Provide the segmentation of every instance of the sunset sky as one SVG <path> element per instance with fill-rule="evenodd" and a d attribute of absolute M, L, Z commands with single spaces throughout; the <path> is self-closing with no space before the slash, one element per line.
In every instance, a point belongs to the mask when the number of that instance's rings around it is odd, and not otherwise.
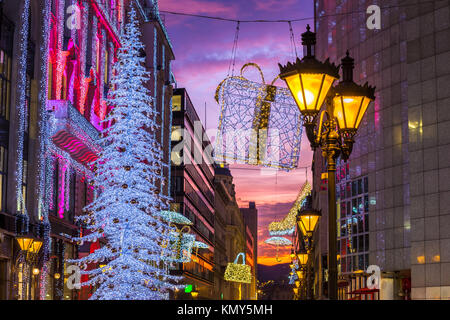
<path fill-rule="evenodd" d="M 208 136 L 213 140 L 218 126 L 219 108 L 213 97 L 217 86 L 227 75 L 236 28 L 236 23 L 162 13 L 174 50 L 176 60 L 171 64 L 179 87 L 186 88 L 203 123 L 206 105 L 206 125 Z M 258 249 L 258 263 L 271 265 L 279 263 L 275 260 L 275 247 L 264 244 L 264 240 L 268 238 L 268 224 L 275 220 L 281 220 L 290 209 L 305 179 L 305 169 L 299 169 L 288 172 L 280 171 L 270 174 L 263 174 L 258 167 L 241 166 L 232 170 L 238 199 L 240 206 L 247 206 L 249 201 L 255 201 L 259 212 Z M 222 17 L 241 20 L 268 19 L 293 19 L 313 17 L 313 0 L 248 0 L 244 1 L 240 0 L 159 0 L 160 10 Z M 288 23 L 241 23 L 236 58 L 235 75 L 246 62 L 256 62 L 262 69 L 265 77 L 269 82 L 279 74 L 278 64 L 293 60 L 294 55 L 290 39 Z M 310 166 L 312 156 L 306 136 L 302 140 L 302 148 L 299 167 Z M 305 31 L 307 23 L 313 24 L 313 19 L 292 23 L 297 49 L 300 55 L 300 34 Z M 280 248 L 280 256 L 283 263 L 289 262 L 287 255 L 291 248 Z M 248 72 L 248 78 L 258 81 L 256 73 Z M 276 85 L 283 85 L 279 80 Z M 308 173 L 310 181 L 312 175 Z"/>

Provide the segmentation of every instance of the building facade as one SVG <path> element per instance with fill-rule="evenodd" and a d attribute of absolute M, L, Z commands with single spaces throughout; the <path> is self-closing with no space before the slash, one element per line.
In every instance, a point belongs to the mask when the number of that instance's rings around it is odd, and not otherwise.
<path fill-rule="evenodd" d="M 215 165 L 215 174 L 214 178 L 215 194 L 214 206 L 215 210 L 215 236 L 214 243 L 215 251 L 214 260 L 215 264 L 214 275 L 214 299 L 228 300 L 232 299 L 232 293 L 230 289 L 230 285 L 224 278 L 224 274 L 228 263 L 232 261 L 233 257 L 227 252 L 227 235 L 226 224 L 228 212 L 227 207 L 232 198 L 227 185 L 226 180 L 231 174 L 228 168 Z"/>
<path fill-rule="evenodd" d="M 216 197 L 217 211 L 221 218 L 223 223 L 221 232 L 222 236 L 218 242 L 225 245 L 225 250 L 221 260 L 218 261 L 222 264 L 218 267 L 216 289 L 226 299 L 233 300 L 246 299 L 252 299 L 250 294 L 253 283 L 249 284 L 227 281 L 223 277 L 228 263 L 233 263 L 239 253 L 244 253 L 246 257 L 246 264 L 252 265 L 252 273 L 254 270 L 254 262 L 248 260 L 246 241 L 246 227 L 243 216 L 238 206 L 236 199 L 235 185 L 233 183 L 233 177 L 230 170 L 226 164 L 222 164 L 216 166 L 215 175 L 215 181 L 217 193 Z M 243 263 L 242 258 L 236 263 Z"/>
<path fill-rule="evenodd" d="M 382 271 L 379 299 L 448 299 L 450 295 L 450 241 L 449 226 L 450 216 L 446 206 L 449 192 L 449 142 L 446 137 L 450 127 L 448 112 L 450 77 L 449 62 L 450 6 L 447 0 L 411 5 L 411 1 L 331 1 L 315 0 L 317 41 L 316 54 L 319 59 L 329 58 L 338 64 L 348 49 L 356 63 L 354 73 L 355 81 L 362 84 L 367 81 L 376 87 L 376 101 L 371 104 L 358 132 L 352 154 L 347 164 L 342 162 L 337 172 L 339 269 L 341 277 L 341 298 L 353 298 L 348 292 L 365 286 L 365 271 L 369 265 L 378 265 Z M 318 192 L 317 203 L 326 213 L 326 199 L 319 195 L 322 185 L 321 174 L 326 168 L 318 153 L 315 157 L 315 188 Z M 369 29 L 366 24 L 369 15 L 365 13 L 369 5 L 378 5 L 381 9 L 381 29 Z M 326 238 L 321 235 L 317 257 L 326 254 Z M 322 235 L 327 226 L 325 216 L 320 225 Z M 321 264 L 319 273 L 325 270 L 326 281 L 326 265 Z M 318 296 L 323 293 L 318 284 Z"/>
<path fill-rule="evenodd" d="M 91 166 L 101 149 L 97 142 L 101 130 L 110 124 L 101 122 L 111 109 L 106 103 L 112 75 L 112 68 L 120 42 L 120 37 L 126 18 L 129 2 L 121 0 L 103 1 L 57 0 L 21 1 L 6 0 L 0 3 L 1 20 L 0 35 L 1 90 L 0 141 L 1 164 L 0 263 L 0 299 L 88 299 L 93 289 L 86 286 L 80 290 L 70 290 L 65 282 L 69 275 L 66 259 L 81 257 L 100 247 L 102 242 L 80 244 L 74 243 L 71 238 L 85 232 L 82 223 L 75 222 L 75 217 L 82 214 L 83 207 L 93 200 L 97 194 L 90 181 L 96 169 Z M 157 3 L 153 3 L 152 11 L 140 18 L 149 20 L 142 27 L 152 26 L 151 43 L 144 31 L 144 39 L 149 70 L 163 70 L 151 74 L 151 91 L 155 99 L 154 107 L 161 112 L 161 134 L 159 138 L 165 151 L 167 165 L 161 175 L 161 192 L 168 194 L 170 127 L 170 105 L 171 85 L 170 61 L 174 59 L 169 40 L 157 14 Z M 36 255 L 28 257 L 21 249 L 18 242 L 22 238 L 33 238 L 42 245 Z"/>
<path fill-rule="evenodd" d="M 258 240 L 257 242 L 258 232 L 258 211 L 256 207 L 255 202 L 249 202 L 248 208 L 239 208 L 243 216 L 245 225 L 246 243 L 246 263 L 250 265 L 252 269 L 252 282 L 248 288 L 247 287 L 249 299 L 257 299 L 257 263 L 258 253 L 257 248 Z"/>
<path fill-rule="evenodd" d="M 184 283 L 193 287 L 198 294 L 198 299 L 212 299 L 214 295 L 214 261 L 215 215 L 214 204 L 215 198 L 213 160 L 211 154 L 212 147 L 188 94 L 184 88 L 174 89 L 172 101 L 172 131 L 171 135 L 172 147 L 171 155 L 172 167 L 171 193 L 173 200 L 170 206 L 170 210 L 183 214 L 193 223 L 191 229 L 197 240 L 209 245 L 209 249 L 198 249 L 197 253 L 193 255 L 191 261 L 187 263 L 178 263 L 173 272 L 183 276 Z M 174 298 L 181 299 L 189 299 L 191 294 L 179 290 Z"/>

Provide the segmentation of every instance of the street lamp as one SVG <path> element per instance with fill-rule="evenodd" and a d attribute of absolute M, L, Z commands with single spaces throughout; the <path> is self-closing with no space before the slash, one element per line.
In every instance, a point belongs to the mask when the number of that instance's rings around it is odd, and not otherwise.
<path fill-rule="evenodd" d="M 295 63 L 289 63 L 285 66 L 280 65 L 280 78 L 285 81 L 293 96 L 302 115 L 308 139 L 314 151 L 319 146 L 327 163 L 328 179 L 328 237 L 329 299 L 337 300 L 337 262 L 336 253 L 337 249 L 336 204 L 336 188 L 335 175 L 337 158 L 342 154 L 342 159 L 346 161 L 352 152 L 354 137 L 370 102 L 375 99 L 374 93 L 375 89 L 367 84 L 360 86 L 353 82 L 353 76 L 354 60 L 347 54 L 342 61 L 342 71 L 343 79 L 336 87 L 332 87 L 334 81 L 339 78 L 339 67 L 330 63 L 328 58 L 324 63 L 316 60 L 314 55 L 316 40 L 315 33 L 311 32 L 308 25 L 306 32 L 302 34 L 302 43 L 304 47 L 305 57 L 301 60 L 297 59 Z M 327 108 L 318 116 L 324 100 Z M 316 129 L 316 123 L 319 117 L 319 122 Z M 324 116 L 328 117 L 324 122 Z"/>
<path fill-rule="evenodd" d="M 299 210 L 297 217 L 297 222 L 298 226 L 302 233 L 304 237 L 309 239 L 312 238 L 313 233 L 315 229 L 319 219 L 321 215 L 321 212 L 313 209 L 311 207 L 307 207 Z"/>
<path fill-rule="evenodd" d="M 30 248 L 31 247 L 34 240 L 33 238 L 23 237 L 17 237 L 16 239 L 22 251 L 28 252 Z"/>
<path fill-rule="evenodd" d="M 43 242 L 37 239 L 30 237 L 25 236 L 21 236 L 16 238 L 21 250 L 25 256 L 25 261 L 31 265 L 31 269 L 30 270 L 31 274 L 35 280 L 35 285 L 37 288 L 37 276 L 40 272 L 39 268 L 35 267 L 37 257 Z M 29 289 L 29 293 L 31 298 L 31 283 Z"/>

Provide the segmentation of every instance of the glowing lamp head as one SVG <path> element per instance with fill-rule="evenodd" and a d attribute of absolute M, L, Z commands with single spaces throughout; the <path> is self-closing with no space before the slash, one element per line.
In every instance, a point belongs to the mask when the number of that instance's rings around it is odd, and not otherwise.
<path fill-rule="evenodd" d="M 35 276 L 39 274 L 40 272 L 39 268 L 33 268 L 32 273 L 34 274 L 32 275 L 36 275 Z"/>
<path fill-rule="evenodd" d="M 302 42 L 305 54 L 302 60 L 298 59 L 293 63 L 289 62 L 286 66 L 279 65 L 280 69 L 280 78 L 285 81 L 300 111 L 304 115 L 316 115 L 319 111 L 330 88 L 335 80 L 339 79 L 339 68 L 334 63 L 330 63 L 328 58 L 325 62 L 318 61 L 315 57 L 315 49 L 316 38 L 315 33 L 311 32 L 308 25 L 306 32 L 302 36 Z"/>
<path fill-rule="evenodd" d="M 30 252 L 35 254 L 39 253 L 40 249 L 42 246 L 43 242 L 39 240 L 35 239 L 32 243 L 31 247 L 29 249 Z"/>
<path fill-rule="evenodd" d="M 199 293 L 198 291 L 192 291 L 191 294 L 193 298 L 197 298 Z"/>
<path fill-rule="evenodd" d="M 302 253 L 298 253 L 297 256 L 298 260 L 300 265 L 305 266 L 307 264 L 308 258 L 308 254 L 305 252 L 300 252 Z"/>
<path fill-rule="evenodd" d="M 55 273 L 54 276 L 54 277 L 56 280 L 60 279 L 60 274 L 59 273 Z"/>
<path fill-rule="evenodd" d="M 303 272 L 299 270 L 297 271 L 296 272 L 297 276 L 299 280 L 303 279 Z"/>
<path fill-rule="evenodd" d="M 356 84 L 353 80 L 354 59 L 349 56 L 348 50 L 346 56 L 341 61 L 342 67 L 343 79 L 334 89 L 333 95 L 334 115 L 338 121 L 339 127 L 342 132 L 346 132 L 355 134 L 366 112 L 371 101 L 375 100 L 375 87 L 369 86 L 367 82 L 362 86 Z"/>
<path fill-rule="evenodd" d="M 300 285 L 300 281 L 298 280 L 295 281 L 295 286 L 298 288 Z"/>
<path fill-rule="evenodd" d="M 22 251 L 29 251 L 34 239 L 33 238 L 25 237 L 19 237 L 17 238 L 16 238 Z"/>
<path fill-rule="evenodd" d="M 293 288 L 294 294 L 296 294 L 297 296 L 298 292 L 298 288 Z"/>

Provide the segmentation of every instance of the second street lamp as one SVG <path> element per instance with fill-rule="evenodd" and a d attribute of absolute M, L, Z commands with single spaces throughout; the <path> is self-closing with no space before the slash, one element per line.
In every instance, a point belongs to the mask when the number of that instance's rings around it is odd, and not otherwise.
<path fill-rule="evenodd" d="M 280 67 L 280 78 L 285 81 L 293 96 L 302 115 L 308 139 L 314 151 L 319 146 L 327 164 L 328 183 L 328 283 L 329 300 L 337 300 L 337 250 L 336 183 L 335 179 L 336 161 L 339 157 L 346 161 L 351 154 L 354 142 L 354 137 L 371 101 L 375 99 L 374 93 L 375 89 L 367 84 L 360 86 L 353 82 L 353 76 L 354 60 L 350 57 L 348 51 L 346 57 L 342 61 L 342 69 L 343 79 L 336 87 L 332 87 L 334 81 L 339 78 L 339 68 L 327 60 L 323 63 L 315 59 L 314 53 L 316 40 L 315 35 L 308 26 L 306 32 L 302 34 L 305 55 L 303 59 Z M 321 106 L 325 100 L 326 108 L 318 117 Z"/>

